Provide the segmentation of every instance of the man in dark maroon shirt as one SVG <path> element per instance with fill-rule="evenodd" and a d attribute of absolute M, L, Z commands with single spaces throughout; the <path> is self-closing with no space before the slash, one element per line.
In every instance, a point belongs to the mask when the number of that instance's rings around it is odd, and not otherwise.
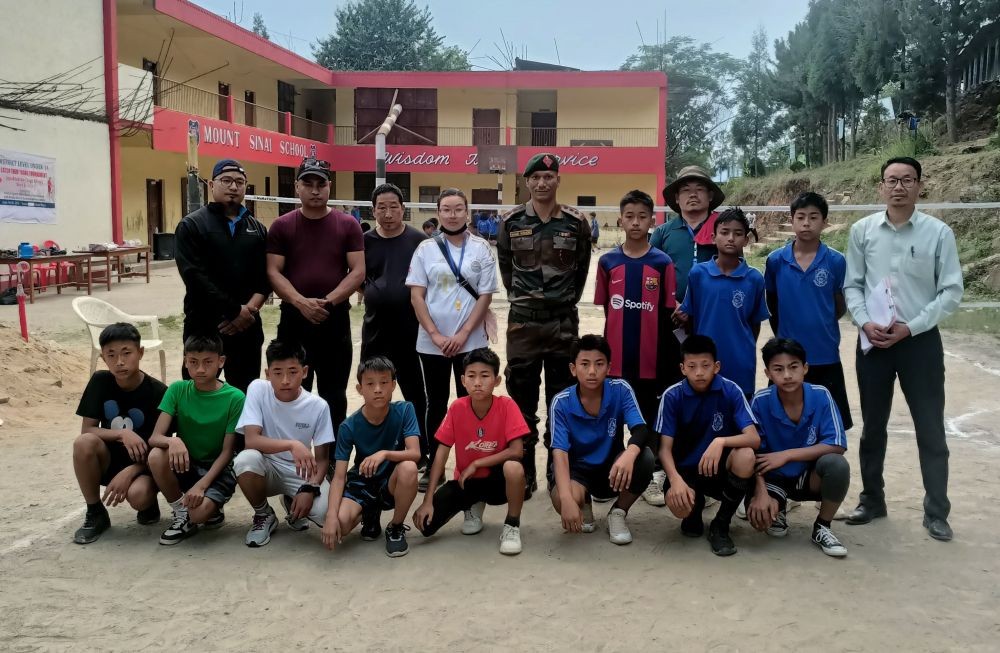
<path fill-rule="evenodd" d="M 346 390 L 351 369 L 353 352 L 349 313 L 351 296 L 360 286 L 366 274 L 362 232 L 358 223 L 352 216 L 331 209 L 328 205 L 330 193 L 330 163 L 313 159 L 304 159 L 297 172 L 296 192 L 302 203 L 300 208 L 281 216 L 272 224 L 267 241 L 267 268 L 269 280 L 275 292 L 282 300 L 277 336 L 283 342 L 296 342 L 305 347 L 309 372 L 302 386 L 311 391 L 313 376 L 317 377 L 319 395 L 328 402 L 335 429 L 346 417 Z"/>

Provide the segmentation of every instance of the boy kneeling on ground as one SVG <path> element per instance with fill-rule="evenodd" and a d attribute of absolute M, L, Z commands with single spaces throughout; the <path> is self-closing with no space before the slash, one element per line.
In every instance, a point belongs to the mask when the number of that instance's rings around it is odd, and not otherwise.
<path fill-rule="evenodd" d="M 117 323 L 105 327 L 99 336 L 100 354 L 109 369 L 95 372 L 83 393 L 77 411 L 83 421 L 80 434 L 73 443 L 74 472 L 87 506 L 84 524 L 74 534 L 74 543 L 88 544 L 97 540 L 110 526 L 110 518 L 106 506 L 115 506 L 125 501 L 136 511 L 138 524 L 156 524 L 160 518 L 156 486 L 147 467 L 148 442 L 159 413 L 159 405 L 167 386 L 139 369 L 143 351 L 139 331 L 130 323 Z M 106 487 L 104 494 L 100 493 L 100 486 Z"/>
<path fill-rule="evenodd" d="M 159 407 L 161 411 L 149 443 L 152 448 L 148 457 L 148 464 L 157 485 L 173 509 L 172 524 L 161 534 L 160 545 L 174 545 L 196 534 L 201 528 L 212 529 L 221 527 L 224 520 L 223 505 L 230 499 L 236 488 L 236 479 L 231 465 L 236 428 L 246 398 L 242 391 L 218 379 L 218 375 L 225 362 L 222 340 L 217 336 L 195 336 L 188 337 L 184 344 L 184 365 L 191 379 L 178 381 L 169 386 Z"/>
<path fill-rule="evenodd" d="M 847 445 L 844 426 L 835 401 L 828 388 L 803 382 L 808 370 L 805 349 L 792 339 L 772 339 L 761 349 L 767 376 L 773 385 L 756 393 L 751 405 L 760 427 L 761 445 L 756 457 L 756 483 L 751 496 L 747 496 L 747 518 L 755 528 L 776 537 L 787 535 L 786 506 L 788 500 L 822 501 L 820 510 L 812 530 L 812 540 L 825 554 L 835 557 L 846 557 L 847 551 L 831 531 L 831 523 L 848 490 L 850 478 L 850 466 L 844 455 Z"/>
<path fill-rule="evenodd" d="M 755 449 L 761 444 L 752 412 L 740 386 L 721 375 L 714 342 L 707 336 L 693 335 L 686 338 L 681 347 L 682 358 L 681 369 L 685 379 L 667 389 L 662 396 L 655 430 L 662 435 L 659 456 L 667 476 L 666 504 L 672 513 L 681 520 L 682 535 L 698 538 L 704 534 L 702 515 L 706 495 L 718 499 L 721 505 L 709 528 L 708 539 L 713 552 L 720 556 L 734 555 L 737 549 L 729 533 L 731 520 L 748 489 L 754 473 Z"/>
<path fill-rule="evenodd" d="M 376 356 L 363 361 L 357 371 L 357 390 L 364 400 L 364 404 L 340 425 L 335 448 L 335 469 L 322 536 L 324 545 L 331 550 L 361 522 L 361 539 L 373 542 L 382 532 L 380 521 L 382 510 L 393 510 L 393 516 L 385 531 L 387 557 L 399 557 L 408 554 L 405 517 L 417 494 L 417 462 L 420 457 L 419 430 L 413 405 L 406 401 L 390 401 L 396 386 L 396 369 L 386 357 Z M 348 471 L 352 449 L 355 453 L 355 465 Z"/>
<path fill-rule="evenodd" d="M 413 523 L 424 536 L 431 536 L 461 511 L 466 513 L 462 533 L 470 536 L 483 530 L 482 515 L 485 505 L 507 505 L 508 509 L 500 539 L 500 553 L 513 556 L 521 552 L 520 515 L 524 500 L 525 475 L 521 460 L 523 453 L 523 438 L 530 432 L 521 412 L 511 398 L 492 394 L 500 378 L 500 358 L 488 348 L 478 348 L 465 355 L 461 380 L 468 394 L 452 403 L 435 436 L 438 444 L 430 475 L 431 483 L 421 504 L 413 516 Z M 455 478 L 435 490 L 437 479 L 442 478 L 452 446 L 456 449 Z"/>
<path fill-rule="evenodd" d="M 305 362 L 306 353 L 301 345 L 290 345 L 274 339 L 266 349 L 266 380 L 254 380 L 248 387 L 246 401 L 236 430 L 245 436 L 246 448 L 235 457 L 233 465 L 240 488 L 254 510 L 253 521 L 245 540 L 247 547 L 265 546 L 278 525 L 276 516 L 267 498 L 281 495 L 287 515 L 286 522 L 292 530 L 301 531 L 308 529 L 308 518 L 322 527 L 328 505 L 329 483 L 326 479 L 334 433 L 329 407 L 324 399 L 302 389 L 302 382 L 309 370 Z"/>
<path fill-rule="evenodd" d="M 628 510 L 648 486 L 653 474 L 654 456 L 647 443 L 650 434 L 639 409 L 633 390 L 625 380 L 607 378 L 611 356 L 610 344 L 602 335 L 584 335 L 572 346 L 570 369 L 578 383 L 555 395 L 550 410 L 552 425 L 552 456 L 547 474 L 552 505 L 561 516 L 563 528 L 570 533 L 591 532 L 595 529 L 592 500 L 617 497 L 608 514 L 607 527 L 611 542 L 620 545 L 629 544 L 633 539 L 626 520 Z M 627 424 L 630 434 L 627 445 L 616 434 L 619 423 Z"/>

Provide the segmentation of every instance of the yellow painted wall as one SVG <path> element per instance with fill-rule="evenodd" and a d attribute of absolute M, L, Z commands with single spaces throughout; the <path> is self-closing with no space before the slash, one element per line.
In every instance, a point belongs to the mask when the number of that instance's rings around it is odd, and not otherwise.
<path fill-rule="evenodd" d="M 122 146 L 122 198 L 124 235 L 126 239 L 136 239 L 147 242 L 146 205 L 146 179 L 163 179 L 164 228 L 165 232 L 172 232 L 186 212 L 181 196 L 181 179 L 185 177 L 185 154 L 156 151 L 138 146 Z M 271 194 L 277 194 L 277 166 L 253 163 L 244 163 L 249 183 L 256 185 L 256 194 L 265 194 L 265 176 L 271 176 Z M 277 217 L 278 204 L 257 202 L 254 215 L 267 225 Z M 216 159 L 201 159 L 202 178 L 208 178 Z M 146 138 L 141 135 L 132 139 Z"/>
<path fill-rule="evenodd" d="M 656 187 L 656 175 L 607 174 L 603 175 L 579 174 L 577 175 L 562 175 L 557 195 L 560 201 L 567 204 L 576 204 L 578 196 L 596 196 L 596 205 L 601 206 L 613 206 L 617 207 L 622 196 L 629 191 L 637 188 L 650 194 L 655 202 L 660 195 Z M 522 198 L 527 199 L 527 193 Z"/>
<path fill-rule="evenodd" d="M 500 109 L 500 127 L 513 126 L 514 113 L 516 109 L 516 91 L 504 89 L 474 89 L 442 88 L 438 91 L 438 127 L 458 127 L 471 128 L 473 124 L 473 109 Z"/>
<path fill-rule="evenodd" d="M 557 96 L 558 128 L 579 127 L 639 127 L 658 128 L 659 112 L 658 88 L 577 89 L 558 89 Z"/>

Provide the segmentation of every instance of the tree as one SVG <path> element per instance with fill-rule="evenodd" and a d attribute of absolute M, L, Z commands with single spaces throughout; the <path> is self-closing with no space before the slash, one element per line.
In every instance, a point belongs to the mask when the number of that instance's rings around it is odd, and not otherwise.
<path fill-rule="evenodd" d="M 773 88 L 774 84 L 766 32 L 763 28 L 758 28 L 753 35 L 751 52 L 745 65 L 737 76 L 738 80 L 735 95 L 737 106 L 731 129 L 734 144 L 743 150 L 745 159 L 755 163 L 750 169 L 756 175 L 763 150 L 777 137 L 775 116 L 777 109 Z"/>
<path fill-rule="evenodd" d="M 698 44 L 690 37 L 676 36 L 661 44 L 640 46 L 636 53 L 629 56 L 621 67 L 622 71 L 659 71 L 666 74 L 668 92 L 666 126 L 667 150 L 665 164 L 668 174 L 673 174 L 686 165 L 699 165 L 708 169 L 712 153 L 713 138 L 726 122 L 722 112 L 731 100 L 730 87 L 739 68 L 739 61 L 727 54 L 714 52 L 709 44 Z"/>
<path fill-rule="evenodd" d="M 252 31 L 259 36 L 265 39 L 269 39 L 269 33 L 265 24 L 262 16 L 259 12 L 255 12 L 252 19 Z"/>
<path fill-rule="evenodd" d="M 419 9 L 413 0 L 356 0 L 336 9 L 336 27 L 334 33 L 313 45 L 313 53 L 318 63 L 330 69 L 345 70 L 468 70 L 470 66 L 466 52 L 456 47 L 446 47 L 442 36 L 438 35 L 432 25 L 432 16 L 428 8 Z"/>

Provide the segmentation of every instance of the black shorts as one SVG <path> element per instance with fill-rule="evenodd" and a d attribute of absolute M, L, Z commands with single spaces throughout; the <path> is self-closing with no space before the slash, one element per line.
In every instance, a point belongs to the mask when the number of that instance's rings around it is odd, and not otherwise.
<path fill-rule="evenodd" d="M 237 482 L 231 463 L 220 472 L 203 495 L 221 507 L 228 501 L 236 490 Z M 202 479 L 215 461 L 196 461 L 192 460 L 188 471 L 175 474 L 181 489 L 187 491 Z"/>
<path fill-rule="evenodd" d="M 853 422 L 847 396 L 845 378 L 842 364 L 839 362 L 825 365 L 810 365 L 805 378 L 805 382 L 825 387 L 831 394 L 840 412 L 845 430 L 852 429 Z"/>
<path fill-rule="evenodd" d="M 785 509 L 788 500 L 803 501 L 818 501 L 822 500 L 820 492 L 812 492 L 809 487 L 809 479 L 815 468 L 815 463 L 811 463 L 798 477 L 787 477 L 774 474 L 764 475 L 765 487 L 769 496 L 777 500 L 781 511 Z M 748 493 L 746 503 L 748 504 L 752 493 Z"/>
<path fill-rule="evenodd" d="M 394 469 L 395 465 L 390 465 L 384 473 L 369 477 L 365 477 L 353 470 L 348 471 L 343 496 L 359 504 L 363 511 L 370 510 L 393 510 L 395 506 L 394 498 L 389 490 L 389 480 Z"/>
<path fill-rule="evenodd" d="M 456 480 L 449 480 L 436 490 L 432 498 L 434 513 L 429 525 L 419 530 L 425 536 L 431 536 L 460 512 L 470 509 L 474 504 L 483 502 L 489 505 L 502 505 L 508 503 L 503 465 L 498 465 L 490 468 L 488 476 L 481 478 L 471 478 L 466 480 L 462 488 Z"/>
<path fill-rule="evenodd" d="M 678 467 L 677 471 L 687 485 L 693 489 L 698 497 L 708 496 L 718 500 L 722 500 L 727 478 L 727 463 L 731 448 L 725 448 L 719 463 L 718 470 L 715 476 L 707 477 L 700 474 L 697 467 Z M 668 477 L 664 482 L 664 493 L 668 490 L 670 485 Z"/>
<path fill-rule="evenodd" d="M 100 481 L 100 486 L 107 486 L 115 477 L 119 473 L 128 467 L 134 464 L 134 462 L 129 455 L 127 450 L 123 444 L 119 442 L 104 442 L 109 454 L 109 463 L 106 469 L 102 473 Z M 148 469 L 144 469 L 139 475 L 149 475 Z"/>
<path fill-rule="evenodd" d="M 619 493 L 610 487 L 610 474 L 613 464 L 624 451 L 618 451 L 605 464 L 596 466 L 578 462 L 570 461 L 570 480 L 580 483 L 590 495 L 599 499 L 609 499 L 617 497 Z M 654 457 L 649 447 L 644 447 L 634 466 L 631 484 L 628 490 L 634 494 L 641 494 L 648 486 L 654 463 Z M 548 488 L 550 492 L 556 487 L 553 461 L 550 459 L 547 471 Z M 644 463 L 649 467 L 644 469 Z"/>

